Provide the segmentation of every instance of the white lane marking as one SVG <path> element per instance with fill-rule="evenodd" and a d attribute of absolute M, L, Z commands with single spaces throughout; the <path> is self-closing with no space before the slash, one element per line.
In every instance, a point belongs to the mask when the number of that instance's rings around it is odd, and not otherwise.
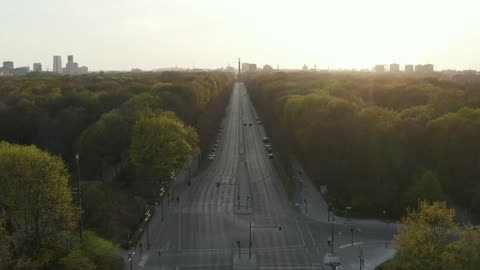
<path fill-rule="evenodd" d="M 348 247 L 350 247 L 353 245 L 350 243 L 348 244 L 346 244 L 339 246 L 340 249 Z M 360 245 L 364 244 L 364 242 L 355 242 L 354 241 L 353 246 Z"/>
<path fill-rule="evenodd" d="M 163 249 L 164 252 L 167 252 L 169 249 L 170 244 L 170 240 L 167 241 L 167 242 L 162 249 Z"/>
<path fill-rule="evenodd" d="M 304 246 L 306 246 L 305 240 L 304 239 L 303 234 L 301 230 L 299 225 L 298 220 L 295 220 L 296 226 L 297 224 L 298 233 L 299 233 L 301 237 L 303 247 Z"/>
<path fill-rule="evenodd" d="M 317 246 L 316 240 L 315 240 L 311 231 L 310 232 L 310 228 L 309 225 L 305 223 L 305 225 L 312 241 L 315 247 L 316 246 Z"/>
<path fill-rule="evenodd" d="M 138 262 L 138 266 L 139 266 L 143 267 L 147 261 L 150 255 L 148 254 L 144 255 L 143 255 L 139 263 Z"/>
<path fill-rule="evenodd" d="M 181 248 L 181 238 L 180 234 L 181 228 L 181 220 L 180 216 L 181 218 L 181 213 L 179 213 L 178 218 L 178 249 L 180 252 Z"/>

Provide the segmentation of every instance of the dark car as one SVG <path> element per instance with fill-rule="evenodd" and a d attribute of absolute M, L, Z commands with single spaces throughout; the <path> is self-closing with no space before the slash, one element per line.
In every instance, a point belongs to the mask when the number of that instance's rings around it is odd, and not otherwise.
<path fill-rule="evenodd" d="M 243 122 L 243 126 L 246 126 L 248 124 L 245 122 Z"/>
<path fill-rule="evenodd" d="M 268 143 L 269 141 L 267 137 L 263 137 L 263 143 Z"/>
<path fill-rule="evenodd" d="M 250 121 L 249 126 L 252 126 L 252 122 L 251 123 Z"/>
<path fill-rule="evenodd" d="M 274 156 L 271 152 L 268 157 L 270 157 L 268 158 L 273 160 L 274 158 Z"/>

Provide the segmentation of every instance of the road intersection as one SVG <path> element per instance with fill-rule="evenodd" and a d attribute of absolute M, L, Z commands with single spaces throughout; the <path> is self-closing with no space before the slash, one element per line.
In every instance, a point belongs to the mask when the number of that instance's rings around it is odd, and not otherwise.
<path fill-rule="evenodd" d="M 144 244 L 140 255 L 138 246 L 132 258 L 132 269 L 227 269 L 238 268 L 242 265 L 234 265 L 234 256 L 240 256 L 245 261 L 249 255 L 250 221 L 253 225 L 251 248 L 255 262 L 256 269 L 327 269 L 324 265 L 324 255 L 330 251 L 327 241 L 331 233 L 331 225 L 326 218 L 326 204 L 308 180 L 304 188 L 304 195 L 310 202 L 308 212 L 288 200 L 280 179 L 261 139 L 266 135 L 263 126 L 257 124 L 258 116 L 243 84 L 236 83 L 222 124 L 223 128 L 214 159 L 208 167 L 192 179 L 190 187 L 179 181 L 176 188 L 180 198 L 178 204 L 172 203 L 166 209 L 166 215 L 163 223 L 158 215 L 154 216 L 149 226 L 151 248 L 147 251 Z M 355 265 L 357 248 L 363 245 L 367 256 L 369 249 L 376 250 L 372 257 L 385 259 L 392 250 L 385 248 L 385 243 L 393 238 L 393 231 L 386 230 L 383 221 L 358 223 L 353 220 L 349 223 L 337 217 L 335 224 L 335 251 L 348 267 Z M 351 228 L 354 228 L 354 244 L 352 247 Z M 243 122 L 254 124 L 244 126 Z M 126 270 L 131 268 L 128 261 Z M 141 242 L 145 242 L 145 236 Z"/>

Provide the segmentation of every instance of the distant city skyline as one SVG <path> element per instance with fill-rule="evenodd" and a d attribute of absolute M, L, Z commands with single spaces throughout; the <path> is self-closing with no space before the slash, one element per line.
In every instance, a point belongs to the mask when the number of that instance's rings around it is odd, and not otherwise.
<path fill-rule="evenodd" d="M 312 0 L 282 1 L 266 0 L 262 1 L 246 0 L 241 3 L 221 0 L 189 1 L 144 0 L 132 1 L 123 0 L 83 1 L 48 0 L 42 1 L 25 0 L 2 2 L 2 19 L 9 26 L 0 28 L 0 61 L 14 61 L 17 66 L 30 66 L 34 63 L 41 63 L 43 70 L 53 70 L 51 58 L 55 55 L 77 55 L 91 71 L 108 70 L 129 70 L 136 68 L 147 70 L 165 67 L 204 68 L 235 67 L 239 56 L 246 62 L 289 69 L 301 69 L 304 64 L 319 69 L 355 69 L 371 68 L 378 64 L 398 63 L 402 64 L 434 63 L 437 70 L 448 69 L 480 69 L 480 18 L 477 14 L 480 4 L 472 0 L 447 1 L 417 0 L 394 1 L 382 0 L 354 0 L 332 1 Z"/>

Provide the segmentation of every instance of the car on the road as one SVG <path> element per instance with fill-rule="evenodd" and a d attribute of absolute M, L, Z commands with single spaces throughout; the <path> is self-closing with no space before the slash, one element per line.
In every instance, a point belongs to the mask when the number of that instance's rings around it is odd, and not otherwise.
<path fill-rule="evenodd" d="M 335 265 L 335 270 L 345 270 L 345 268 L 341 265 L 337 265 L 336 267 Z"/>
<path fill-rule="evenodd" d="M 243 122 L 243 126 L 246 126 L 248 124 L 245 122 Z"/>
<path fill-rule="evenodd" d="M 263 137 L 263 143 L 268 143 L 269 141 L 270 140 L 266 137 Z"/>
<path fill-rule="evenodd" d="M 214 160 L 215 155 L 216 154 L 212 153 L 208 156 L 208 160 Z"/>
<path fill-rule="evenodd" d="M 274 159 L 274 155 L 271 153 L 268 155 L 269 159 Z"/>
<path fill-rule="evenodd" d="M 268 153 L 272 153 L 272 147 L 267 147 L 266 149 Z"/>
<path fill-rule="evenodd" d="M 260 120 L 258 121 L 257 122 L 258 125 L 262 125 L 262 123 Z"/>
<path fill-rule="evenodd" d="M 251 121 L 249 124 L 249 126 L 252 126 L 253 125 Z"/>

